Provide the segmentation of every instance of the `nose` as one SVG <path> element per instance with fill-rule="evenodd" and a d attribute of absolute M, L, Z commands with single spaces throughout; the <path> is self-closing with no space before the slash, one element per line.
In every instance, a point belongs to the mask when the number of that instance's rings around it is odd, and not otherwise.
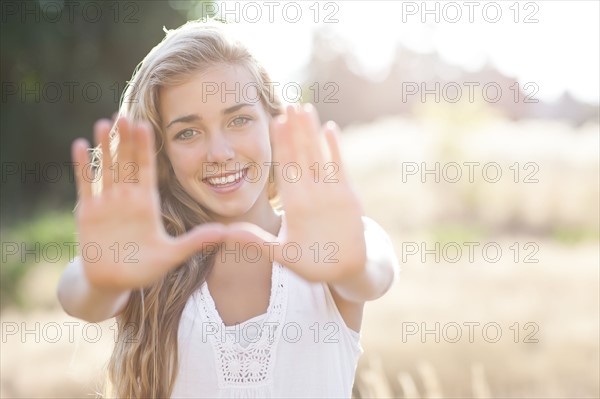
<path fill-rule="evenodd" d="M 207 154 L 207 161 L 213 163 L 223 163 L 230 160 L 234 158 L 235 153 L 227 138 L 220 132 L 211 135 L 211 137 Z"/>

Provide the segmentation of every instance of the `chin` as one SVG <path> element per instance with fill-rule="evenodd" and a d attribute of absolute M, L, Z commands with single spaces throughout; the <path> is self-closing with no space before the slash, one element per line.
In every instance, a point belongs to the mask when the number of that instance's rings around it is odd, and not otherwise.
<path fill-rule="evenodd" d="M 213 208 L 209 208 L 209 213 L 212 219 L 216 221 L 224 219 L 230 219 L 234 220 L 237 219 L 241 219 L 250 211 L 251 207 L 228 207 L 226 208 L 220 207 L 217 209 Z"/>
<path fill-rule="evenodd" d="M 212 219 L 216 221 L 224 219 L 241 220 L 262 200 L 262 194 L 266 194 L 266 181 L 261 191 L 258 187 L 247 186 L 228 194 L 221 196 L 215 193 L 207 191 L 204 187 L 200 190 L 196 189 L 196 195 L 194 195 L 195 200 L 205 208 Z"/>
<path fill-rule="evenodd" d="M 213 218 L 240 218 L 247 214 L 256 204 L 258 197 L 245 195 L 237 198 L 221 199 L 208 197 L 198 198 L 199 201 Z"/>

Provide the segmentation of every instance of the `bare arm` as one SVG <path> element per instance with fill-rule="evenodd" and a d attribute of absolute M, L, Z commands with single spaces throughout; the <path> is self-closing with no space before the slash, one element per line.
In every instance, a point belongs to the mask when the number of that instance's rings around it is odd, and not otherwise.
<path fill-rule="evenodd" d="M 385 294 L 397 279 L 399 274 L 399 264 L 389 237 L 381 227 L 371 219 L 366 217 L 362 217 L 364 228 L 367 261 L 363 269 L 357 273 L 329 284 L 330 288 L 334 289 L 340 296 L 349 301 L 359 303 L 376 299 Z"/>
<path fill-rule="evenodd" d="M 102 289 L 92 286 L 84 272 L 83 266 L 80 256 L 71 261 L 67 266 L 61 277 L 57 290 L 58 299 L 66 313 L 74 317 L 90 322 L 99 322 L 115 316 L 121 312 L 127 303 L 131 290 L 126 289 L 122 290 L 114 290 Z"/>

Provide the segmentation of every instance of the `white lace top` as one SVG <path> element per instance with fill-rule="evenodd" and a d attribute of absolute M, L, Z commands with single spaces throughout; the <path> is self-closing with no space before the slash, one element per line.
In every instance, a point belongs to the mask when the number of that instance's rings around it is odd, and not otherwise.
<path fill-rule="evenodd" d="M 350 398 L 358 359 L 363 350 L 360 344 L 360 335 L 345 324 L 326 283 L 310 283 L 278 263 L 274 263 L 272 268 L 271 293 L 267 312 L 234 326 L 224 326 L 205 282 L 190 298 L 183 312 L 178 331 L 179 346 L 179 371 L 172 394 L 172 398 L 287 398 L 291 397 L 304 398 L 319 397 Z"/>

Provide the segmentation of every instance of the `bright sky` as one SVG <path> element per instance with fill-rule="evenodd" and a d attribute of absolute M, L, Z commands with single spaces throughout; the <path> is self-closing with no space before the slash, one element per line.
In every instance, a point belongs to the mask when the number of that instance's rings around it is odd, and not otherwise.
<path fill-rule="evenodd" d="M 471 70 L 476 70 L 488 60 L 504 73 L 515 77 L 522 83 L 535 82 L 539 88 L 536 98 L 552 102 L 566 89 L 581 100 L 593 103 L 600 103 L 600 3 L 596 1 L 472 1 L 427 1 L 426 8 L 432 12 L 427 15 L 421 1 L 356 1 L 318 2 L 310 1 L 270 2 L 216 2 L 220 12 L 229 10 L 228 20 L 234 18 L 241 23 L 249 44 L 275 78 L 284 81 L 298 79 L 299 72 L 308 59 L 310 48 L 311 32 L 319 26 L 326 26 L 349 40 L 351 50 L 357 55 L 360 69 L 366 73 L 381 74 L 389 63 L 397 41 L 418 52 L 438 51 L 447 62 L 460 65 Z M 328 16 L 332 23 L 324 22 Z M 269 24 L 270 14 L 274 22 Z"/>

